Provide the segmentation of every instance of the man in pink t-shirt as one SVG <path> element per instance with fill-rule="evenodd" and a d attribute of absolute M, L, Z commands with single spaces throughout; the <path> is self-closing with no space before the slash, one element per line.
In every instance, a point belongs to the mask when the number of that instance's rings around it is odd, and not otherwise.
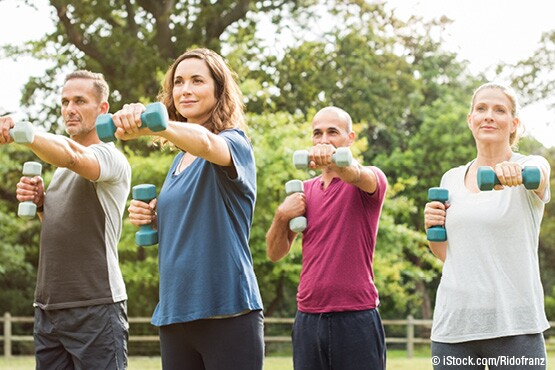
<path fill-rule="evenodd" d="M 268 257 L 275 263 L 287 255 L 297 235 L 289 229 L 289 220 L 304 215 L 307 220 L 307 228 L 303 231 L 302 252 L 302 269 L 297 296 L 297 312 L 293 329 L 293 359 L 295 369 L 301 370 L 337 369 L 341 370 L 384 369 L 386 355 L 385 336 L 378 309 L 379 301 L 372 266 L 379 221 L 387 187 L 387 179 L 379 168 L 372 166 L 363 166 L 355 161 L 347 167 L 339 167 L 331 160 L 336 148 L 352 146 L 355 138 L 351 119 L 348 113 L 336 107 L 325 107 L 315 115 L 312 122 L 312 137 L 314 146 L 309 150 L 310 168 L 323 170 L 321 175 L 304 182 L 304 193 L 290 194 L 277 209 L 273 222 L 266 236 Z"/>

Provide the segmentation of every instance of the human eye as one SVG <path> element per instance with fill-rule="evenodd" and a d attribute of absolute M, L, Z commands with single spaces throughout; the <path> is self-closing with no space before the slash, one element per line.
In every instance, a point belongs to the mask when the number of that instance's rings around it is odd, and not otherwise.
<path fill-rule="evenodd" d="M 177 85 L 181 85 L 183 83 L 183 79 L 181 78 L 175 78 L 173 82 L 174 86 Z"/>

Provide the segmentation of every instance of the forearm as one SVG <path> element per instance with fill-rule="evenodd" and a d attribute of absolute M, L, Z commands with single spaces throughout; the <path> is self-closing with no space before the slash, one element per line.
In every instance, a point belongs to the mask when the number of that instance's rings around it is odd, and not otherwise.
<path fill-rule="evenodd" d="M 36 132 L 33 144 L 26 144 L 41 160 L 57 167 L 67 168 L 90 180 L 96 180 L 100 175 L 100 167 L 98 161 L 92 152 L 86 147 L 64 136 L 40 132 Z"/>
<path fill-rule="evenodd" d="M 432 253 L 439 259 L 444 262 L 446 257 L 447 243 L 448 242 L 430 242 L 429 240 L 429 246 Z"/>
<path fill-rule="evenodd" d="M 370 169 L 361 165 L 357 162 L 353 161 L 352 165 L 345 167 L 337 167 L 336 171 L 341 180 L 345 182 L 353 185 L 370 194 L 374 193 L 377 189 L 377 178 L 374 172 Z"/>
<path fill-rule="evenodd" d="M 278 210 L 270 227 L 266 235 L 267 253 L 268 258 L 273 262 L 277 262 L 287 255 L 297 234 L 289 230 L 289 220 L 283 217 Z"/>
<path fill-rule="evenodd" d="M 63 136 L 40 132 L 35 133 L 33 144 L 26 144 L 41 160 L 57 167 L 71 167 L 76 161 L 77 156 L 70 143 L 70 139 Z"/>
<path fill-rule="evenodd" d="M 167 129 L 158 133 L 157 134 L 173 143 L 177 147 L 189 153 L 194 156 L 203 158 L 213 163 L 223 166 L 228 166 L 232 165 L 231 155 L 226 141 L 221 137 L 212 133 L 202 125 L 179 122 L 169 122 Z"/>

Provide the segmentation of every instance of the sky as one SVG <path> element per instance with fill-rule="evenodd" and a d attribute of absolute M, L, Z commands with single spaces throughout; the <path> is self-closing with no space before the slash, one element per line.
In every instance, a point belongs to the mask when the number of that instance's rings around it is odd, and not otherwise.
<path fill-rule="evenodd" d="M 445 15 L 453 20 L 444 37 L 446 41 L 445 46 L 447 50 L 456 52 L 461 60 L 468 60 L 470 71 L 474 73 L 483 72 L 499 62 L 514 63 L 531 55 L 538 46 L 542 33 L 555 30 L 551 0 L 403 0 L 387 0 L 387 6 L 395 11 L 397 16 L 404 19 L 412 15 L 421 15 L 425 20 Z M 24 5 L 16 5 L 22 1 L 14 0 L 0 0 L 0 45 L 9 44 L 18 44 L 39 38 L 54 27 L 49 15 L 51 11 L 47 0 L 37 0 L 38 11 Z M 14 61 L 0 58 L 0 114 L 4 111 L 18 111 L 22 88 L 30 76 L 42 76 L 49 63 L 26 57 Z M 528 133 L 547 146 L 555 146 L 555 111 L 548 110 L 545 104 L 535 104 L 523 107 L 520 115 Z M 488 78 L 493 79 L 496 77 L 489 72 Z"/>

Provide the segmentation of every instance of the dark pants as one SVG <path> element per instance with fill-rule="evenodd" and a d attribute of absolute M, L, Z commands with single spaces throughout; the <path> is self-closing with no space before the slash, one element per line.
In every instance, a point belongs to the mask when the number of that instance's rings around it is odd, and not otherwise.
<path fill-rule="evenodd" d="M 378 309 L 371 310 L 344 312 L 313 314 L 305 313 L 298 311 L 296 315 L 292 336 L 293 344 L 293 356 L 294 368 L 298 370 L 380 370 L 385 369 L 386 357 L 385 335 Z"/>
<path fill-rule="evenodd" d="M 205 319 L 163 326 L 160 327 L 160 341 L 163 370 L 261 370 L 263 366 L 264 348 L 264 319 L 261 309 L 237 317 L 214 319 Z"/>
<path fill-rule="evenodd" d="M 490 370 L 496 369 L 511 370 L 545 370 L 547 361 L 545 345 L 543 334 L 520 335 L 456 343 L 450 343 L 432 342 L 432 362 L 435 370 L 449 370 L 453 369 L 476 370 L 484 370 L 486 364 Z"/>
<path fill-rule="evenodd" d="M 117 302 L 119 303 L 66 309 L 52 310 L 43 310 L 35 307 L 34 338 L 37 370 L 88 370 L 95 369 L 118 370 L 127 368 L 127 356 L 128 326 L 126 302 Z"/>

